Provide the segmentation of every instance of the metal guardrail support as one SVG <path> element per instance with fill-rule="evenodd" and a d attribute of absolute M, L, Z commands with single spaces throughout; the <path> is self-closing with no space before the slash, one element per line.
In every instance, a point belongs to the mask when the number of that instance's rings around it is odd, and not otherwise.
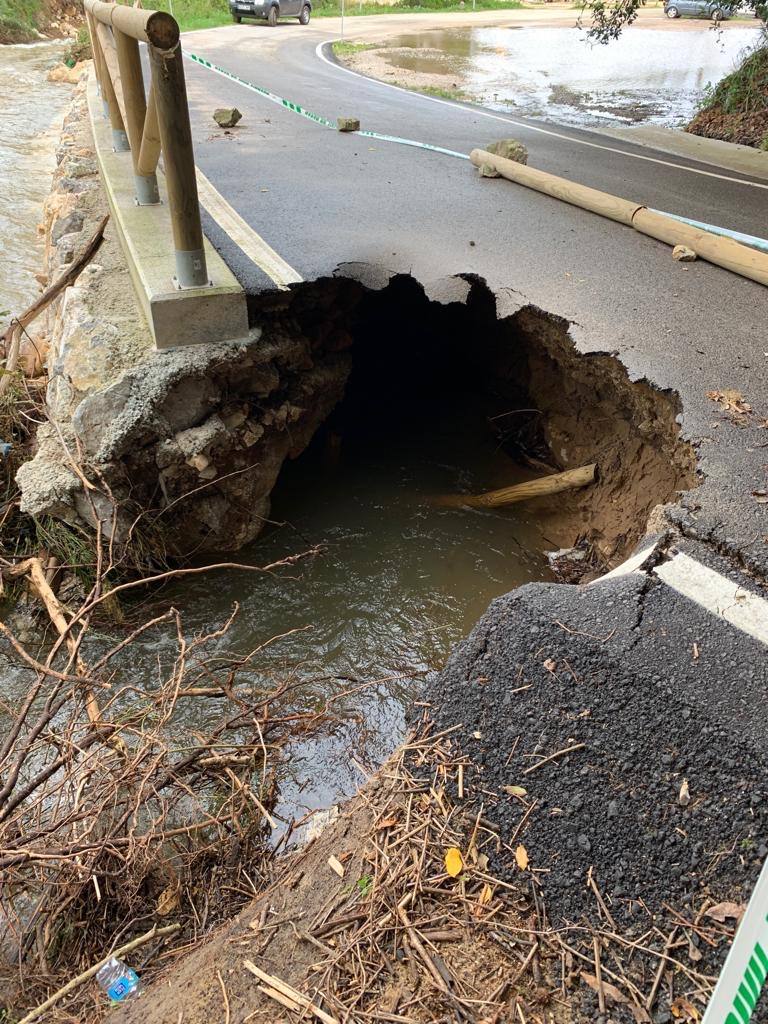
<path fill-rule="evenodd" d="M 175 285 L 180 288 L 199 288 L 209 284 L 198 200 L 194 156 L 178 24 L 170 14 L 96 0 L 84 0 L 94 59 L 95 72 L 102 98 L 108 110 L 115 152 L 131 152 L 137 205 L 154 205 L 160 202 L 156 174 L 159 157 L 162 152 L 175 250 Z M 147 98 L 138 43 L 145 43 L 148 47 L 152 80 Z"/>

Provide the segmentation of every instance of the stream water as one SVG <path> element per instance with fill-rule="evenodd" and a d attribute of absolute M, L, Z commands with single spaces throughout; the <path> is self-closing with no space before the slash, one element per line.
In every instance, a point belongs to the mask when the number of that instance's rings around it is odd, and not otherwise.
<path fill-rule="evenodd" d="M 641 122 L 676 127 L 689 121 L 707 83 L 714 83 L 734 68 L 738 57 L 759 39 L 757 23 L 714 31 L 710 24 L 684 22 L 664 29 L 640 28 L 625 31 L 619 39 L 606 46 L 591 43 L 580 29 L 563 27 L 521 27 L 454 29 L 401 35 L 388 41 L 387 62 L 396 68 L 442 76 L 448 86 L 456 83 L 468 96 L 491 107 L 575 125 L 628 124 Z"/>
<path fill-rule="evenodd" d="M 0 233 L 0 327 L 6 319 L 8 311 L 13 315 L 27 306 L 39 292 L 35 275 L 42 271 L 42 240 L 36 229 L 42 218 L 42 204 L 49 192 L 51 175 L 55 167 L 54 146 L 59 123 L 71 95 L 71 87 L 48 82 L 45 74 L 61 53 L 62 44 L 57 42 L 27 45 L 0 46 Z"/>
<path fill-rule="evenodd" d="M 319 543 L 324 552 L 310 564 L 273 578 L 234 572 L 194 578 L 177 591 L 188 630 L 202 630 L 227 617 L 235 600 L 242 608 L 227 639 L 227 648 L 246 650 L 288 630 L 307 629 L 270 645 L 254 662 L 253 673 L 276 680 L 299 678 L 318 704 L 341 691 L 352 691 L 333 707 L 343 721 L 331 735 L 296 744 L 285 764 L 281 788 L 282 814 L 300 816 L 310 809 L 326 806 L 355 791 L 361 780 L 360 766 L 371 770 L 392 751 L 404 733 L 406 709 L 418 692 L 418 680 L 442 667 L 450 649 L 466 636 L 493 598 L 521 584 L 550 577 L 542 551 L 550 546 L 524 508 L 489 511 L 449 510 L 433 503 L 436 496 L 497 487 L 519 478 L 519 468 L 498 448 L 481 403 L 464 394 L 461 403 L 424 401 L 399 410 L 396 423 L 372 415 L 368 423 L 358 422 L 346 441 L 324 431 L 300 459 L 285 467 L 273 498 L 272 523 L 256 543 L 237 557 L 260 565 Z M 147 671 L 158 651 L 147 651 Z M 163 598 L 176 601 L 173 591 Z"/>
<path fill-rule="evenodd" d="M 300 459 L 284 468 L 273 501 L 272 520 L 258 541 L 238 557 L 258 565 L 321 544 L 323 555 L 280 577 L 222 572 L 185 581 L 150 599 L 164 608 L 173 603 L 182 611 L 187 632 L 207 631 L 224 621 L 237 601 L 241 610 L 220 649 L 243 653 L 282 633 L 304 630 L 268 646 L 251 665 L 250 679 L 279 681 L 289 677 L 302 683 L 303 699 L 321 706 L 328 697 L 350 690 L 334 707 L 340 725 L 330 734 L 296 744 L 285 764 L 280 808 L 286 818 L 338 801 L 360 785 L 360 768 L 371 769 L 390 753 L 404 733 L 406 709 L 425 674 L 440 669 L 452 647 L 465 636 L 493 598 L 521 584 L 548 576 L 543 550 L 550 547 L 523 510 L 471 512 L 435 506 L 434 496 L 505 485 L 517 479 L 517 468 L 497 446 L 482 399 L 463 392 L 435 399 L 429 391 L 390 410 L 364 400 L 343 440 L 326 430 Z M 2 256 L 2 311 L 23 308 L 37 293 L 42 250 L 37 228 L 54 165 L 55 134 L 72 90 L 45 80 L 60 47 L 53 45 L 0 47 L 0 160 Z M 157 632 L 132 645 L 130 656 L 116 663 L 116 683 L 155 678 L 159 664 L 169 664 L 177 651 L 173 634 Z M 29 684 L 29 674 L 2 650 L 3 699 L 20 700 Z M 184 730 L 218 720 L 217 700 L 185 701 L 178 725 Z M 103 633 L 92 636 L 95 650 L 117 639 Z"/>

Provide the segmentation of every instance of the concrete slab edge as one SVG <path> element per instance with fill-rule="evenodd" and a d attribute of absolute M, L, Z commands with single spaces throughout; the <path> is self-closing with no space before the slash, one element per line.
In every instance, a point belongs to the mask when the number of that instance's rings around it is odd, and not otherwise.
<path fill-rule="evenodd" d="M 88 110 L 101 179 L 112 214 L 112 224 L 118 233 L 139 305 L 149 326 L 158 349 L 242 339 L 249 335 L 245 292 L 235 277 L 207 239 L 204 244 L 210 287 L 180 290 L 173 287 L 174 248 L 163 174 L 158 170 L 158 184 L 162 203 L 158 206 L 137 206 L 134 200 L 133 172 L 129 153 L 118 154 L 113 151 L 111 129 L 103 114 L 94 74 L 90 72 L 87 89 Z"/>
<path fill-rule="evenodd" d="M 697 161 L 734 172 L 743 174 L 768 182 L 768 154 L 751 147 L 695 135 L 680 130 L 653 125 L 637 125 L 630 127 L 589 127 L 591 132 L 642 147 Z"/>

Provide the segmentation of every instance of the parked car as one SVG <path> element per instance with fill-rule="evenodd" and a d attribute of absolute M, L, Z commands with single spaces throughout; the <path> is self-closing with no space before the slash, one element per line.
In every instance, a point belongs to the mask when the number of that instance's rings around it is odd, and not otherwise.
<path fill-rule="evenodd" d="M 264 20 L 273 28 L 277 23 L 279 18 L 292 17 L 297 17 L 301 25 L 309 24 L 311 13 L 311 0 L 229 0 L 229 6 L 233 20 L 237 23 L 241 23 L 244 18 L 254 18 Z"/>
<path fill-rule="evenodd" d="M 665 0 L 664 9 L 666 16 L 672 19 L 684 16 L 710 19 L 715 21 L 724 20 L 730 17 L 730 12 L 720 7 L 715 0 Z"/>

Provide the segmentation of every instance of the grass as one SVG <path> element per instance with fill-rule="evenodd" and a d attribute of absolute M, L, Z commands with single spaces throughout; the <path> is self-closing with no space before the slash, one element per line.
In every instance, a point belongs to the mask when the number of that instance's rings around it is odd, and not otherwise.
<path fill-rule="evenodd" d="M 707 135 L 712 134 L 710 125 L 716 124 L 714 137 L 734 142 L 748 144 L 768 152 L 768 49 L 768 45 L 763 35 L 763 43 L 746 55 L 739 66 L 715 85 L 709 84 L 705 88 L 702 100 L 690 130 Z"/>
<path fill-rule="evenodd" d="M 44 13 L 44 6 L 42 0 L 0 0 L 0 43 L 14 43 L 31 41 L 37 38 L 38 32 Z"/>
<path fill-rule="evenodd" d="M 707 110 L 718 107 L 726 114 L 747 113 L 768 109 L 768 43 L 750 52 L 737 69 L 724 78 L 714 86 L 707 84 L 700 110 Z"/>
<path fill-rule="evenodd" d="M 377 43 L 353 43 L 338 41 L 334 41 L 332 47 L 334 54 L 341 57 L 348 56 L 371 49 L 376 49 L 381 45 Z"/>
<path fill-rule="evenodd" d="M 166 11 L 173 14 L 183 31 L 214 27 L 232 22 L 227 0 L 153 0 L 153 8 Z M 467 11 L 472 9 L 472 0 L 426 0 L 398 0 L 393 4 L 382 4 L 364 0 L 345 0 L 345 17 L 376 15 L 418 13 L 437 13 Z M 341 0 L 313 0 L 313 17 L 335 17 L 341 14 Z M 475 0 L 477 10 L 516 9 L 523 7 L 522 0 Z M 18 0 L 0 0 L 0 5 L 7 3 L 14 3 Z M 31 4 L 35 0 L 23 0 Z"/>
<path fill-rule="evenodd" d="M 345 17 L 356 16 L 419 13 L 443 13 L 466 12 L 472 10 L 472 0 L 407 0 L 397 0 L 392 4 L 381 4 L 373 3 L 368 0 L 349 0 L 345 2 Z M 518 9 L 524 6 L 521 0 L 475 0 L 475 10 L 495 10 Z M 313 7 L 313 16 L 318 17 L 340 16 L 341 12 L 340 0 L 319 0 Z"/>

